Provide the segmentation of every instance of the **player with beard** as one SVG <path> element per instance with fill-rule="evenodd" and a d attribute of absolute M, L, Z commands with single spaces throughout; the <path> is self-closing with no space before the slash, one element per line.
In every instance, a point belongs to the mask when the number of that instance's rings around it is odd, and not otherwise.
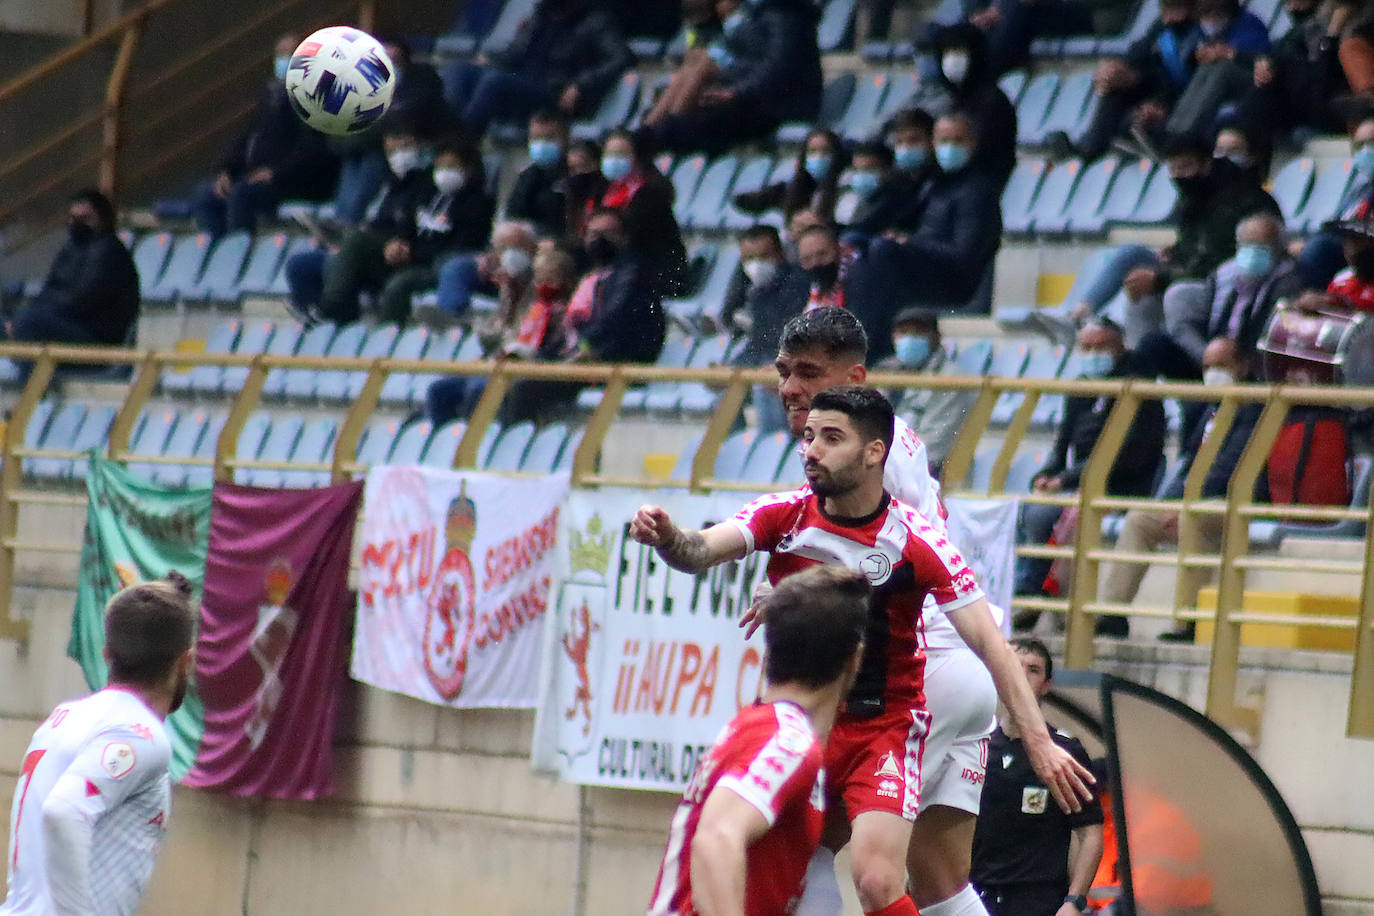
<path fill-rule="evenodd" d="M 922 763 L 930 722 L 923 695 L 923 601 L 932 595 L 935 616 L 944 615 L 988 671 L 1006 708 L 1027 740 L 1028 755 L 1058 803 L 1067 810 L 1077 810 L 1092 776 L 1052 742 L 1021 667 L 993 620 L 984 597 L 956 549 L 914 509 L 889 496 L 883 485 L 884 462 L 893 444 L 894 420 L 890 403 L 877 391 L 848 385 L 815 394 L 804 430 L 807 488 L 760 497 L 729 521 L 698 532 L 678 529 L 660 506 L 644 506 L 635 514 L 629 535 L 655 549 L 670 567 L 695 574 L 758 549 L 771 552 L 767 570 L 770 583 L 821 562 L 862 570 L 875 586 L 864 665 L 833 730 L 826 754 L 828 790 L 826 845 L 835 850 L 851 839 L 854 882 L 865 913 L 886 916 L 915 916 L 917 909 L 906 893 L 906 859 L 922 788 Z M 969 916 L 986 912 L 967 883 L 953 895 L 921 910 L 929 916 Z"/>
<path fill-rule="evenodd" d="M 115 914 L 133 916 L 148 882 L 165 832 L 170 803 L 170 745 L 163 720 L 182 704 L 191 678 L 195 632 L 190 582 L 173 571 L 165 579 L 126 587 L 113 597 L 106 608 L 104 655 L 111 671 L 107 687 L 85 698 L 59 705 L 35 732 L 22 762 L 11 817 L 8 897 L 0 912 L 9 916 L 51 916 L 55 914 Z"/>

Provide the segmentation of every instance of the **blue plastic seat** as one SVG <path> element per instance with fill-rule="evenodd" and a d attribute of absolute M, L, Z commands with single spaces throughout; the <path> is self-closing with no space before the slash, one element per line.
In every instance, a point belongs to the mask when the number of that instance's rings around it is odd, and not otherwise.
<path fill-rule="evenodd" d="M 633 69 L 623 74 L 614 87 L 607 93 L 590 119 L 576 123 L 572 128 L 572 136 L 578 139 L 598 140 L 607 132 L 627 123 L 634 111 L 640 92 L 640 76 Z"/>
<path fill-rule="evenodd" d="M 1167 168 L 1159 168 L 1151 178 L 1143 193 L 1139 204 L 1128 222 L 1141 225 L 1152 225 L 1166 222 L 1173 213 L 1178 197 L 1177 191 L 1171 179 Z"/>
<path fill-rule="evenodd" d="M 357 446 L 355 461 L 365 470 L 373 466 L 386 464 L 401 430 L 401 420 L 374 420 L 365 428 Z"/>
<path fill-rule="evenodd" d="M 686 382 L 679 386 L 677 408 L 688 413 L 703 413 L 713 411 L 721 393 L 699 382 Z M 692 368 L 710 368 L 723 365 L 727 362 L 730 340 L 727 335 L 719 335 L 700 340 L 687 365 Z"/>
<path fill-rule="evenodd" d="M 237 319 L 226 319 L 215 326 L 207 338 L 205 348 L 205 353 L 222 355 L 232 353 L 243 329 L 243 322 Z M 161 380 L 162 390 L 167 393 L 186 393 L 196 389 L 194 385 L 196 369 L 213 370 L 214 383 L 216 387 L 224 367 L 200 366 L 193 366 L 184 371 L 164 370 Z"/>
<path fill-rule="evenodd" d="M 865 139 L 873 134 L 879 123 L 878 114 L 889 89 L 890 81 L 885 71 L 866 75 L 857 81 L 854 91 L 844 112 L 832 127 L 836 133 L 849 140 Z"/>
<path fill-rule="evenodd" d="M 984 374 L 992 357 L 992 344 L 984 339 L 964 345 L 960 350 L 955 359 L 955 364 L 960 375 L 967 376 L 979 376 Z"/>
<path fill-rule="evenodd" d="M 452 420 L 433 431 L 423 451 L 420 462 L 427 466 L 445 469 L 451 469 L 455 467 L 456 453 L 466 433 L 467 425 L 464 420 Z M 499 434 L 499 425 L 493 423 Z"/>
<path fill-rule="evenodd" d="M 670 480 L 681 481 L 686 481 L 690 479 L 694 459 L 704 437 L 704 433 L 696 433 L 686 442 L 679 452 L 670 476 Z"/>
<path fill-rule="evenodd" d="M 685 157 L 676 163 L 670 174 L 670 179 L 675 191 L 673 209 L 675 217 L 680 224 L 685 224 L 687 216 L 690 212 L 693 199 L 707 166 L 706 157 L 699 155 Z"/>
<path fill-rule="evenodd" d="M 435 430 L 429 420 L 417 420 L 404 427 L 396 438 L 387 463 L 398 465 L 419 465 L 425 453 L 427 444 Z"/>
<path fill-rule="evenodd" d="M 319 250 L 319 242 L 312 237 L 299 237 L 291 240 L 276 272 L 268 286 L 261 294 L 284 297 L 290 293 L 286 268 L 287 262 L 297 254 Z"/>
<path fill-rule="evenodd" d="M 222 410 L 211 412 L 198 446 L 190 457 L 210 462 L 205 464 L 185 465 L 182 485 L 188 487 L 201 487 L 213 485 L 213 463 L 218 447 L 219 439 L 228 418 L 227 412 Z M 248 439 L 248 445 L 252 444 L 249 430 L 252 422 L 250 418 L 240 435 L 240 443 Z"/>
<path fill-rule="evenodd" d="M 772 484 L 777 478 L 780 468 L 786 457 L 793 452 L 793 440 L 788 433 L 778 431 L 768 435 L 757 436 L 742 471 L 742 479 L 747 482 Z"/>
<path fill-rule="evenodd" d="M 269 369 L 263 390 L 264 396 L 278 398 L 286 396 L 288 381 L 294 378 L 303 376 L 307 382 L 295 381 L 294 386 L 298 391 L 308 382 L 308 391 L 312 391 L 317 370 L 303 369 L 290 369 L 279 367 Z M 319 357 L 324 355 L 337 330 L 332 323 L 325 322 L 316 325 L 302 333 L 296 346 L 292 352 L 296 355 L 304 357 Z M 276 343 L 285 328 L 279 327 L 272 344 L 272 354 L 284 352 Z"/>
<path fill-rule="evenodd" d="M 267 293 L 277 277 L 289 246 L 292 242 L 291 237 L 283 232 L 260 236 L 253 244 L 235 288 L 235 296 L 246 295 L 261 295 Z"/>
<path fill-rule="evenodd" d="M 161 277 L 172 249 L 173 236 L 167 232 L 148 233 L 138 241 L 131 253 L 140 280 L 140 284 L 144 289 L 153 287 Z"/>
<path fill-rule="evenodd" d="M 719 249 L 705 280 L 700 289 L 688 297 L 665 300 L 664 307 L 671 316 L 690 322 L 702 313 L 718 315 L 731 280 L 739 265 L 738 245 L 722 245 Z"/>
<path fill-rule="evenodd" d="M 1271 195 L 1278 204 L 1286 224 L 1291 226 L 1297 224 L 1297 215 L 1303 207 L 1312 188 L 1316 171 L 1315 162 L 1311 157 L 1300 157 L 1291 161 L 1281 169 L 1274 178 Z"/>
<path fill-rule="evenodd" d="M 425 361 L 447 362 L 460 358 L 459 354 L 468 338 L 476 335 L 466 335 L 461 328 L 451 328 L 441 333 L 432 333 L 428 347 L 421 358 Z M 410 404 L 423 403 L 429 387 L 436 380 L 446 377 L 447 373 L 416 373 L 412 378 L 409 399 Z"/>
<path fill-rule="evenodd" d="M 245 265 L 252 243 L 251 234 L 240 230 L 221 237 L 214 245 L 199 277 L 190 287 L 181 291 L 181 299 L 188 301 L 201 301 L 231 302 L 237 298 L 239 277 Z"/>
<path fill-rule="evenodd" d="M 857 78 L 853 72 L 845 72 L 838 75 L 826 82 L 823 88 L 820 111 L 814 123 L 815 126 L 830 127 L 842 116 L 856 87 Z M 784 145 L 799 145 L 813 126 L 813 122 L 789 122 L 780 126 L 775 134 L 775 142 Z"/>
<path fill-rule="evenodd" d="M 299 417 L 287 415 L 277 417 L 273 420 L 257 457 L 258 460 L 285 463 L 289 461 L 303 430 L 303 421 Z M 239 468 L 234 476 L 237 482 L 256 487 L 279 487 L 283 478 L 283 469 L 273 468 Z"/>
<path fill-rule="evenodd" d="M 1353 160 L 1348 158 L 1340 161 L 1330 162 L 1319 168 L 1307 200 L 1289 228 L 1294 231 L 1317 232 L 1324 222 L 1337 217 L 1341 200 L 1354 178 Z"/>
<path fill-rule="evenodd" d="M 411 325 L 398 337 L 392 350 L 391 357 L 396 359 L 413 360 L 421 359 L 434 333 L 425 325 Z M 410 392 L 415 373 L 401 372 L 391 372 L 385 381 L 379 399 L 380 403 L 390 405 L 404 404 L 409 402 Z"/>
<path fill-rule="evenodd" d="M 1100 233 L 1106 228 L 1102 213 L 1107 197 L 1122 165 L 1117 157 L 1106 156 L 1088 166 L 1083 172 L 1074 190 L 1073 195 L 1062 215 L 1062 225 L 1054 231 L 1064 231 L 1075 234 Z"/>
<path fill-rule="evenodd" d="M 690 204 L 686 210 L 683 225 L 687 228 L 699 230 L 719 228 L 735 175 L 739 168 L 739 160 L 733 155 L 724 155 L 710 164 L 702 175 Z"/>
<path fill-rule="evenodd" d="M 1113 223 L 1129 221 L 1139 206 L 1146 187 L 1156 170 L 1155 163 L 1142 159 L 1122 164 L 1118 171 L 1095 222 L 1100 223 L 1101 229 L 1084 231 L 1103 231 Z"/>
<path fill-rule="evenodd" d="M 643 390 L 627 392 L 621 406 L 633 409 L 642 407 L 654 411 L 669 411 L 676 408 L 679 400 L 681 383 L 668 381 L 650 382 Z M 666 368 L 682 368 L 688 366 L 697 342 L 693 339 L 677 333 L 668 337 L 655 365 Z M 637 398 L 631 399 L 631 394 L 636 394 Z"/>
<path fill-rule="evenodd" d="M 489 471 L 516 471 L 521 469 L 524 457 L 530 446 L 535 434 L 534 423 L 523 422 L 504 429 L 484 462 L 478 466 Z"/>
<path fill-rule="evenodd" d="M 361 356 L 363 349 L 372 343 L 374 338 L 378 338 L 376 346 L 385 348 L 383 352 L 367 354 L 373 357 L 386 356 L 394 344 L 397 333 L 396 326 L 391 324 L 380 325 L 370 329 L 359 321 L 340 328 L 324 354 L 329 357 L 350 358 Z M 287 396 L 307 398 L 312 396 L 324 400 L 338 401 L 350 399 L 358 395 L 349 395 L 354 376 L 360 376 L 355 384 L 360 393 L 367 372 L 346 370 L 321 370 L 316 373 L 313 389 L 305 390 L 304 382 L 298 382 L 296 387 L 300 393 L 292 389 L 290 379 L 287 386 Z"/>
<path fill-rule="evenodd" d="M 913 106 L 921 86 L 919 74 L 913 69 L 905 68 L 892 71 L 888 74 L 889 82 L 888 91 L 876 115 L 876 125 L 880 126 L 885 124 L 900 110 Z"/>
<path fill-rule="evenodd" d="M 1043 449 L 1037 449 L 1024 454 L 1018 454 L 1013 460 L 1009 468 L 1004 483 L 1003 492 L 1014 494 L 1020 494 L 1029 492 L 1036 473 L 1045 466 L 1047 455 Z"/>
<path fill-rule="evenodd" d="M 1063 131 L 1071 134 L 1075 133 L 1093 94 L 1093 71 L 1082 70 L 1071 74 L 1061 80 L 1053 102 L 1044 119 L 1032 136 L 1026 138 L 1030 143 L 1042 143 L 1052 131 Z"/>
<path fill-rule="evenodd" d="M 509 48 L 513 42 L 522 24 L 533 15 L 536 0 L 507 0 L 495 23 L 479 47 L 480 51 L 488 55 L 500 54 Z"/>
<path fill-rule="evenodd" d="M 1058 377 L 1067 356 L 1067 347 L 1036 339 L 1030 344 L 1027 358 L 1019 374 L 1021 378 L 1040 379 L 1052 379 Z M 1019 391 L 1004 391 L 999 396 L 992 413 L 991 422 L 997 425 L 1005 425 L 1010 423 L 1015 413 L 1022 405 L 1025 399 L 1024 393 Z"/>
<path fill-rule="evenodd" d="M 1092 49 L 1080 56 L 1090 56 L 1095 53 L 1104 56 L 1119 56 L 1125 54 L 1132 43 L 1145 36 L 1159 16 L 1160 0 L 1141 0 L 1131 21 L 1118 35 L 1099 40 L 1092 39 Z M 1067 41 L 1061 52 L 1067 54 L 1079 54 L 1079 47 Z"/>
<path fill-rule="evenodd" d="M 87 410 L 85 403 L 72 401 L 63 404 L 54 411 L 49 407 L 50 416 L 37 442 L 37 448 L 44 450 L 72 451 Z M 22 466 L 24 475 L 49 480 L 62 479 L 71 467 L 71 459 L 47 456 L 24 457 Z M 34 447 L 27 441 L 28 435 L 36 425 L 32 420 L 26 433 L 26 447 Z M 34 421 L 39 418 L 35 412 Z"/>
<path fill-rule="evenodd" d="M 532 473 L 548 473 L 552 472 L 568 437 L 567 427 L 559 422 L 549 425 L 538 431 L 531 440 L 520 463 L 519 470 Z"/>
<path fill-rule="evenodd" d="M 181 412 L 173 430 L 160 453 L 163 457 L 188 459 L 194 455 L 204 437 L 209 419 L 208 411 L 199 409 Z M 187 475 L 187 467 L 183 465 L 156 464 L 151 466 L 151 476 L 154 481 L 168 487 L 184 486 Z"/>
<path fill-rule="evenodd" d="M 1045 159 L 1022 159 L 1018 162 L 1003 191 L 1001 201 L 1004 231 L 1011 234 L 1026 233 L 1030 227 L 1032 209 L 1041 185 L 1049 169 Z"/>
<path fill-rule="evenodd" d="M 306 425 L 289 458 L 295 464 L 319 464 L 328 462 L 337 432 L 337 421 L 331 417 L 320 417 Z M 301 488 L 327 486 L 330 480 L 330 472 L 326 470 L 310 470 L 302 468 L 291 468 L 283 471 L 278 486 L 290 488 Z"/>
<path fill-rule="evenodd" d="M 772 157 L 765 155 L 759 155 L 748 161 L 738 172 L 731 189 L 731 196 L 744 192 L 757 190 L 765 185 L 773 166 Z M 755 215 L 745 213 L 737 208 L 732 200 L 726 203 L 720 227 L 731 230 L 742 230 L 754 224 L 758 220 Z"/>
<path fill-rule="evenodd" d="M 256 355 L 268 352 L 279 331 L 286 333 L 282 345 L 291 347 L 286 352 L 293 352 L 301 332 L 300 325 L 284 324 L 280 329 L 272 321 L 249 321 L 244 326 L 231 352 L 242 355 Z M 191 371 L 191 391 L 200 394 L 212 394 L 222 392 L 234 392 L 241 389 L 249 374 L 249 367 L 230 367 L 198 366 Z"/>
<path fill-rule="evenodd" d="M 585 429 L 580 428 L 570 432 L 568 437 L 554 467 L 554 471 L 571 471 L 579 448 L 585 434 Z"/>
<path fill-rule="evenodd" d="M 80 453 L 93 448 L 100 448 L 103 453 L 108 441 L 109 433 L 117 413 L 116 409 L 111 405 L 91 406 L 87 411 L 75 439 L 73 448 Z M 79 457 L 70 461 L 69 476 L 75 480 L 84 480 L 88 471 L 89 463 L 85 457 Z"/>
<path fill-rule="evenodd" d="M 1025 70 L 1011 70 L 998 79 L 998 86 L 1014 106 L 1018 103 L 1028 81 L 1028 76 Z"/>
<path fill-rule="evenodd" d="M 1036 75 L 1029 83 L 1017 104 L 1017 140 L 1019 144 L 1038 144 L 1043 138 L 1042 126 L 1053 103 L 1059 87 L 1060 75 L 1052 70 Z"/>
<path fill-rule="evenodd" d="M 1031 231 L 1043 234 L 1056 234 L 1066 232 L 1069 206 L 1075 194 L 1084 170 L 1081 160 L 1073 159 L 1057 163 L 1051 168 L 1048 175 L 1043 181 L 1035 201 L 1028 214 L 1028 223 Z"/>
<path fill-rule="evenodd" d="M 825 5 L 817 29 L 817 42 L 821 53 L 829 53 L 849 48 L 852 39 L 851 26 L 857 0 L 828 0 Z"/>
<path fill-rule="evenodd" d="M 144 409 L 143 414 L 143 422 L 131 438 L 128 450 L 131 455 L 161 455 L 179 420 L 179 416 L 175 410 L 154 410 Z M 151 463 L 132 460 L 126 465 L 129 471 L 145 478 L 151 480 L 157 468 Z"/>
<path fill-rule="evenodd" d="M 755 430 L 749 429 L 732 434 L 722 443 L 713 467 L 712 478 L 725 481 L 743 481 L 744 470 L 757 435 Z"/>
<path fill-rule="evenodd" d="M 172 247 L 171 254 L 161 275 L 155 283 L 142 288 L 141 295 L 144 301 L 171 303 L 181 297 L 185 291 L 193 288 L 199 278 L 209 253 L 211 237 L 204 232 L 178 237 Z"/>

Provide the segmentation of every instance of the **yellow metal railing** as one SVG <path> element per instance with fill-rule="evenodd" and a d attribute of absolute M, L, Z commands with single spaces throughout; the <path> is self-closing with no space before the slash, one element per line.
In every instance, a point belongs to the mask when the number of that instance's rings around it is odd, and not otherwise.
<path fill-rule="evenodd" d="M 1374 508 L 1270 506 L 1253 502 L 1253 487 L 1290 408 L 1305 405 L 1354 408 L 1374 406 L 1374 389 L 1244 385 L 1213 389 L 1194 384 L 1107 380 L 1050 380 L 873 374 L 869 381 L 879 388 L 972 389 L 979 393 L 943 468 L 947 494 L 967 493 L 964 483 L 980 441 L 989 435 L 994 404 L 1003 392 L 1022 392 L 1025 398 L 1004 430 L 987 491 L 1003 495 L 1010 464 L 1028 434 L 1037 402 L 1047 395 L 1113 397 L 1115 403 L 1075 494 L 1015 494 L 1024 502 L 1078 507 L 1080 518 L 1076 543 L 1061 547 L 1018 547 L 1019 555 L 1067 557 L 1076 561 L 1069 594 L 1063 598 L 1017 598 L 1012 606 L 1067 615 L 1066 662 L 1073 667 L 1090 667 L 1094 661 L 1093 618 L 1101 613 L 1158 616 L 1214 623 L 1206 712 L 1223 725 L 1256 733 L 1259 710 L 1238 703 L 1236 693 L 1243 623 L 1356 630 L 1348 730 L 1351 735 L 1374 738 L 1374 553 L 1367 537 L 1361 561 L 1303 560 L 1250 550 L 1249 521 L 1266 516 L 1307 521 L 1374 520 Z M 136 419 L 153 396 L 164 373 L 201 365 L 248 368 L 247 381 L 230 397 L 230 410 L 213 458 L 215 480 L 229 480 L 238 467 L 307 468 L 290 462 L 249 461 L 234 454 L 240 433 L 249 416 L 262 405 L 263 386 L 270 369 L 332 369 L 367 373 L 360 397 L 338 408 L 342 417 L 329 465 L 317 467 L 339 481 L 364 470 L 353 456 L 390 372 L 441 373 L 488 377 L 486 390 L 470 417 L 455 456 L 455 467 L 470 467 L 511 383 L 520 379 L 557 380 L 604 386 L 604 396 L 589 418 L 571 466 L 574 486 L 688 487 L 697 490 L 742 488 L 743 482 L 713 480 L 715 460 L 752 386 L 776 381 L 772 369 L 673 369 L 635 365 L 570 365 L 517 362 L 437 362 L 388 359 L 221 355 L 62 347 L 27 347 L 0 344 L 0 355 L 32 361 L 33 371 L 12 407 L 0 470 L 0 638 L 24 638 L 28 628 L 9 614 L 16 553 L 24 551 L 78 551 L 78 544 L 48 544 L 24 540 L 19 529 L 19 506 L 28 503 L 84 504 L 82 496 L 24 487 L 22 458 L 56 452 L 26 449 L 22 443 L 35 408 L 47 392 L 59 364 L 124 365 L 135 369 L 109 435 L 107 448 L 111 458 L 194 465 L 197 460 L 133 454 L 128 448 Z M 598 461 L 629 385 L 673 381 L 703 383 L 721 392 L 685 480 L 667 481 L 642 475 L 614 477 L 599 473 Z M 1212 431 L 1189 469 L 1182 500 L 1112 498 L 1105 493 L 1107 477 L 1138 408 L 1148 401 L 1167 399 L 1220 402 Z M 1247 576 L 1253 570 L 1336 572 L 1360 576 L 1359 619 L 1324 616 L 1302 617 L 1242 610 Z M 1174 565 L 1180 577 L 1172 607 L 1121 606 L 1098 601 L 1099 565 L 1114 560 Z M 1180 513 L 1177 550 L 1137 556 L 1102 544 L 1102 520 L 1108 513 L 1136 508 Z M 1201 486 L 1241 405 L 1262 404 L 1262 413 L 1232 477 L 1227 500 L 1203 499 Z M 1211 570 L 1219 570 L 1215 611 L 1196 608 L 1199 579 Z M 1199 526 L 1206 517 L 1222 517 L 1221 550 L 1206 551 Z"/>

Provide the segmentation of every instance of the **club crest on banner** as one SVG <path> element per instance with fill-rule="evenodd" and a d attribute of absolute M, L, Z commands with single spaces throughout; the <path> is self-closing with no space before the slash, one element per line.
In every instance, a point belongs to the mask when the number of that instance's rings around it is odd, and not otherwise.
<path fill-rule="evenodd" d="M 424 644 L 425 668 L 436 690 L 446 699 L 452 699 L 460 692 L 466 671 L 475 623 L 474 611 L 476 588 L 469 554 L 476 534 L 477 520 L 476 504 L 468 497 L 464 481 L 457 497 L 450 502 L 446 518 L 445 551 L 434 577 L 434 583 L 428 599 Z"/>

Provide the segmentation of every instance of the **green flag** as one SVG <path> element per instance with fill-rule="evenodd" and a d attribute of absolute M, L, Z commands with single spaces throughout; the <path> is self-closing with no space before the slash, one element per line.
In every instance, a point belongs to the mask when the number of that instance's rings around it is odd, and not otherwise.
<path fill-rule="evenodd" d="M 175 568 L 193 583 L 192 606 L 199 608 L 208 546 L 212 488 L 165 489 L 92 452 L 87 476 L 88 510 L 80 564 L 79 582 L 68 655 L 80 664 L 89 687 L 94 691 L 107 685 L 108 673 L 103 654 L 103 616 L 106 605 L 116 592 L 127 585 L 162 577 Z M 172 778 L 179 781 L 195 760 L 203 729 L 204 709 L 193 682 L 182 707 L 166 721 L 173 749 Z"/>

